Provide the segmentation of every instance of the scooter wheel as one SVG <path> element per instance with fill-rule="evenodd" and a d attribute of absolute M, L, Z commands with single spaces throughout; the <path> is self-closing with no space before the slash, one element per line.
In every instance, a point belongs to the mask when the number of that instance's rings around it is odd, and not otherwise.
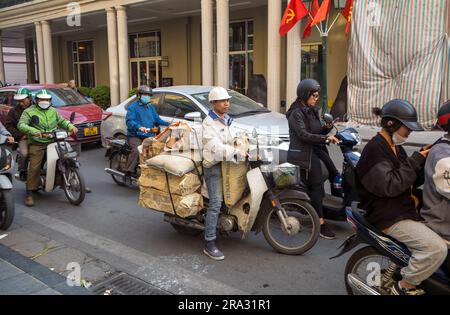
<path fill-rule="evenodd" d="M 66 178 L 70 185 L 70 187 L 67 187 L 65 181 L 63 184 L 63 188 L 66 196 L 70 203 L 74 205 L 80 205 L 84 200 L 86 192 L 86 188 L 85 184 L 84 179 L 79 170 L 75 168 L 71 168 L 67 170 Z"/>
<path fill-rule="evenodd" d="M 315 210 L 307 201 L 289 198 L 280 198 L 280 203 L 288 215 L 287 221 L 291 229 L 286 231 L 277 214 L 275 209 L 271 209 L 263 219 L 263 233 L 266 240 L 274 249 L 280 253 L 288 255 L 299 255 L 305 253 L 315 245 L 318 239 L 320 226 L 319 218 Z"/>
<path fill-rule="evenodd" d="M 7 230 L 11 225 L 13 221 L 15 214 L 15 205 L 14 198 L 13 194 L 11 190 L 4 190 L 0 192 L 1 197 L 0 198 L 0 229 L 3 230 Z"/>
<path fill-rule="evenodd" d="M 110 168 L 114 170 L 122 171 L 120 167 L 121 163 L 122 155 L 118 152 L 115 153 L 114 152 L 110 159 Z M 126 184 L 124 178 L 119 176 L 111 175 L 112 179 L 113 177 L 114 182 L 120 186 L 126 186 Z"/>

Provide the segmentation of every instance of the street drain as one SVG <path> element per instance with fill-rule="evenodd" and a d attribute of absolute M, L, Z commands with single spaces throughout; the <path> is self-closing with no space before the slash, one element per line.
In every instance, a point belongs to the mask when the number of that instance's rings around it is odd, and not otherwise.
<path fill-rule="evenodd" d="M 125 273 L 120 273 L 93 287 L 91 290 L 94 294 L 101 295 L 170 295 L 170 293 L 166 291 L 159 289 L 152 285 L 146 282 Z"/>

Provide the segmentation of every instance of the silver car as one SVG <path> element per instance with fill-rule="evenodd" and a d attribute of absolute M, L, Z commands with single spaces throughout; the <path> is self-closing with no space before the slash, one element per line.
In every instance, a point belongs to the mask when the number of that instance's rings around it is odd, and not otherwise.
<path fill-rule="evenodd" d="M 268 136 L 274 140 L 271 146 L 275 158 L 278 155 L 280 164 L 286 161 L 286 155 L 289 144 L 289 133 L 288 122 L 285 115 L 271 111 L 244 95 L 230 89 L 228 93 L 232 96 L 229 114 L 234 119 L 234 125 L 240 132 L 246 132 L 250 135 L 255 131 L 260 135 Z M 190 123 L 199 118 L 204 119 L 211 108 L 211 104 L 207 101 L 210 90 L 214 87 L 208 86 L 172 86 L 174 87 L 154 88 L 152 102 L 161 118 L 168 122 L 185 121 Z M 116 106 L 109 108 L 105 111 L 112 114 L 104 120 L 101 125 L 102 145 L 107 146 L 105 139 L 114 138 L 126 138 L 127 130 L 125 119 L 128 106 L 137 100 L 136 96 L 133 96 Z"/>

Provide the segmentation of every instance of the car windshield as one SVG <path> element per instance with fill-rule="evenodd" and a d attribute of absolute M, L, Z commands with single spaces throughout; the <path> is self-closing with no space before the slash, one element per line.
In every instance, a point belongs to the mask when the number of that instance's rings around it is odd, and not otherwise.
<path fill-rule="evenodd" d="M 232 98 L 230 100 L 230 109 L 228 114 L 232 117 L 240 117 L 270 112 L 270 111 L 251 99 L 244 95 L 239 93 L 232 90 L 228 90 L 228 92 Z M 209 91 L 208 93 L 201 93 L 192 95 L 194 98 L 207 108 L 211 109 L 212 107 L 208 100 Z"/>
<path fill-rule="evenodd" d="M 89 103 L 82 95 L 70 88 L 50 88 L 46 89 L 52 96 L 52 106 L 55 107 L 71 106 L 78 105 L 88 104 Z M 37 90 L 32 91 L 33 97 L 35 100 L 35 94 L 39 91 Z"/>

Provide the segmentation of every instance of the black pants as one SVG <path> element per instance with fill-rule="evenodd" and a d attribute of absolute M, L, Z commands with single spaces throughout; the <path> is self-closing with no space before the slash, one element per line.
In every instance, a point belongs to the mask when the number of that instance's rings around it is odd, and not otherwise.
<path fill-rule="evenodd" d="M 300 170 L 301 179 L 306 186 L 308 190 L 308 194 L 311 200 L 311 204 L 314 208 L 318 214 L 319 218 L 323 218 L 323 205 L 322 205 L 325 192 L 324 192 L 322 172 L 320 158 L 313 152 L 311 162 L 311 167 L 310 171 L 303 169 Z"/>
<path fill-rule="evenodd" d="M 314 149 L 314 153 L 320 158 L 325 165 L 328 171 L 329 176 L 328 178 L 331 184 L 333 183 L 335 178 L 339 173 L 339 172 L 334 164 L 334 163 L 330 156 L 327 148 L 325 147 L 319 147 L 321 148 Z"/>

